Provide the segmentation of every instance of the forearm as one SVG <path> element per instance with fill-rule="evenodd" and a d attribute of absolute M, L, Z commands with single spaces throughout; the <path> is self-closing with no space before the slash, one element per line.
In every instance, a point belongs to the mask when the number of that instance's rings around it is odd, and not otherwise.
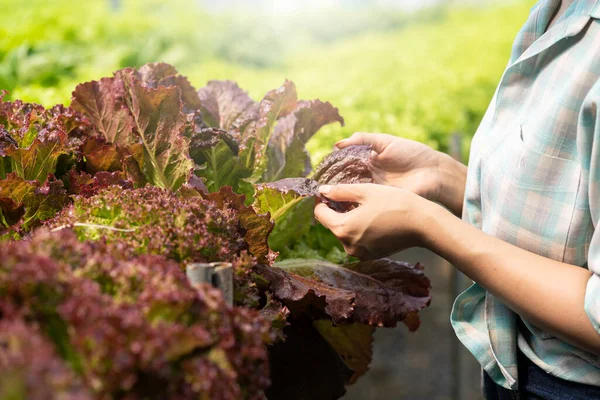
<path fill-rule="evenodd" d="M 466 183 L 467 169 L 465 165 L 446 154 L 439 152 L 439 163 L 437 169 L 437 189 L 438 191 L 436 201 L 448 208 L 454 215 L 459 216 L 462 214 L 462 209 Z"/>
<path fill-rule="evenodd" d="M 474 281 L 499 298 L 510 308 L 538 327 L 578 347 L 600 355 L 600 336 L 594 329 L 584 309 L 584 298 L 587 283 L 592 273 L 583 268 L 552 260 L 527 251 L 486 234 L 453 216 L 435 204 L 430 203 L 430 208 L 422 222 L 424 242 L 428 248 L 446 259 Z"/>

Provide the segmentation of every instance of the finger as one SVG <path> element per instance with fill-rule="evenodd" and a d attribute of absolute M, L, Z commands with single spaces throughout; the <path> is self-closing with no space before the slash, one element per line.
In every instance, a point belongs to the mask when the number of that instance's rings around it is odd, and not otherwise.
<path fill-rule="evenodd" d="M 314 211 L 314 216 L 322 225 L 331 230 L 332 227 L 338 222 L 340 218 L 340 214 L 335 211 L 331 209 L 324 203 L 320 203 L 315 206 Z"/>
<path fill-rule="evenodd" d="M 367 190 L 366 186 L 369 184 L 339 184 L 337 185 L 321 185 L 319 188 L 319 193 L 328 199 L 335 201 L 344 202 L 354 202 L 361 203 Z"/>
<path fill-rule="evenodd" d="M 338 141 L 334 146 L 339 149 L 354 145 L 370 145 L 373 151 L 380 153 L 384 151 L 387 146 L 391 143 L 394 138 L 393 136 L 387 134 L 373 133 L 356 132 L 349 138 Z"/>

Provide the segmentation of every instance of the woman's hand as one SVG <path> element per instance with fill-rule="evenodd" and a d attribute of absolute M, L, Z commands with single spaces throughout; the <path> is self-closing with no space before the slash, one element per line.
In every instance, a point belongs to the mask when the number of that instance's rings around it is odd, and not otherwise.
<path fill-rule="evenodd" d="M 321 194 L 327 198 L 334 201 L 359 203 L 359 206 L 346 213 L 339 213 L 331 209 L 325 203 L 319 203 L 315 208 L 315 216 L 318 221 L 333 232 L 340 239 L 347 253 L 362 259 L 373 259 L 386 256 L 409 247 L 422 245 L 422 216 L 429 206 L 436 205 L 411 192 L 400 188 L 375 184 L 341 184 L 332 186 L 324 185 L 320 187 Z"/>
<path fill-rule="evenodd" d="M 358 133 L 335 144 L 340 149 L 353 145 L 370 145 L 373 150 L 370 160 L 373 175 L 375 183 L 403 188 L 413 192 L 429 200 L 441 203 L 456 215 L 461 215 L 466 177 L 466 166 L 443 153 L 436 151 L 424 144 L 414 141 L 386 134 Z"/>

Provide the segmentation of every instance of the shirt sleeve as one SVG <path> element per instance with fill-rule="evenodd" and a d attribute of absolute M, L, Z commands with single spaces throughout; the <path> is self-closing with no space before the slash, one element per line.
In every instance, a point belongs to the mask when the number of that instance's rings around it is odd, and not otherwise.
<path fill-rule="evenodd" d="M 587 267 L 593 273 L 587 284 L 584 303 L 585 311 L 596 331 L 600 334 L 600 231 L 599 227 L 600 221 L 600 109 L 600 81 L 598 81 L 587 95 L 580 113 L 578 127 L 578 150 L 582 164 L 582 182 L 587 182 L 588 199 L 592 223 L 594 228 L 588 251 Z"/>

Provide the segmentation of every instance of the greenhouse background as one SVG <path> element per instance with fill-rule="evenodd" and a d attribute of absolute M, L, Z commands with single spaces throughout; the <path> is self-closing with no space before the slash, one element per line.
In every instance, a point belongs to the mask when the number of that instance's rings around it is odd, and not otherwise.
<path fill-rule="evenodd" d="M 318 98 L 336 105 L 347 122 L 345 126 L 333 125 L 323 128 L 308 145 L 314 163 L 330 152 L 334 142 L 357 131 L 384 132 L 425 142 L 466 162 L 471 138 L 487 106 L 509 56 L 511 43 L 534 1 L 348 0 L 307 1 L 261 0 L 180 1 L 140 0 L 26 1 L 0 0 L 0 89 L 8 90 L 8 99 L 21 99 L 49 106 L 59 103 L 69 104 L 72 91 L 78 83 L 106 76 L 123 67 L 139 67 L 147 62 L 164 61 L 174 65 L 197 88 L 212 79 L 234 79 L 256 99 L 288 78 L 296 83 L 301 98 Z M 433 286 L 433 305 L 422 313 L 423 324 L 418 332 L 410 334 L 404 326 L 393 329 L 380 329 L 376 334 L 371 370 L 349 389 L 345 399 L 479 399 L 479 370 L 473 359 L 456 341 L 448 321 L 451 303 L 458 290 L 468 284 L 446 262 L 418 249 L 395 256 L 404 260 L 424 263 Z"/>

